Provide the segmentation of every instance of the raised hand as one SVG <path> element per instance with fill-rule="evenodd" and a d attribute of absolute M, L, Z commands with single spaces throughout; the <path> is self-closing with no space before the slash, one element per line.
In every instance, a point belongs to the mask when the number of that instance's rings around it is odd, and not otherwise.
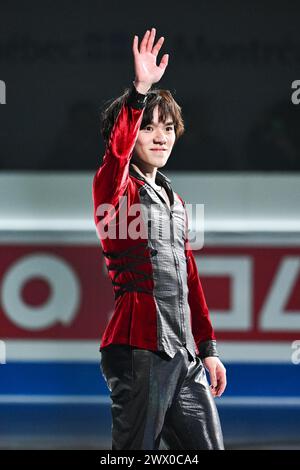
<path fill-rule="evenodd" d="M 156 31 L 155 27 L 150 30 L 152 31 L 147 30 L 141 42 L 139 51 L 138 44 L 138 36 L 134 36 L 132 51 L 134 56 L 135 80 L 135 84 L 139 86 L 139 90 L 141 93 L 145 92 L 150 88 L 152 84 L 157 83 L 163 75 L 168 64 L 169 54 L 164 54 L 159 65 L 156 64 L 156 60 L 158 53 L 161 48 L 164 41 L 163 35 L 156 43 L 153 47 Z"/>

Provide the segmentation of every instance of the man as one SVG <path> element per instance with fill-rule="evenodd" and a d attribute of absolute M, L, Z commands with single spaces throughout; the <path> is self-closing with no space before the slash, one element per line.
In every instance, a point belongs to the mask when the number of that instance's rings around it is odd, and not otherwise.
<path fill-rule="evenodd" d="M 149 89 L 160 80 L 168 64 L 168 54 L 163 56 L 159 66 L 156 65 L 156 58 L 164 40 L 160 38 L 154 47 L 155 28 L 145 33 L 139 49 L 137 35 L 133 41 L 135 80 L 132 86 L 105 110 L 102 121 L 102 134 L 106 143 L 104 159 L 93 180 L 94 216 L 108 271 L 113 283 L 115 295 L 115 307 L 113 315 L 103 334 L 101 344 L 101 369 L 111 393 L 112 407 L 112 449 L 160 449 L 161 440 L 169 449 L 223 449 L 224 445 L 218 413 L 213 397 L 221 396 L 226 386 L 225 368 L 218 357 L 215 337 L 193 254 L 187 238 L 187 219 L 184 200 L 172 190 L 170 179 L 158 170 L 166 164 L 175 143 L 184 131 L 181 109 L 168 90 Z M 207 381 L 205 368 L 210 372 L 211 388 Z M 137 222 L 136 205 L 141 213 Z M 164 238 L 167 227 L 170 235 Z M 138 232 L 137 225 L 143 228 Z"/>

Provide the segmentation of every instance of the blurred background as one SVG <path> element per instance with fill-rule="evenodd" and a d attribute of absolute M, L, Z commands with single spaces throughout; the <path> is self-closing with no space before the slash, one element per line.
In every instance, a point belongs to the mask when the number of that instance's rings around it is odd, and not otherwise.
<path fill-rule="evenodd" d="M 176 145 L 163 172 L 172 180 L 173 189 L 189 203 L 202 203 L 205 208 L 205 246 L 195 254 L 218 342 L 221 358 L 227 369 L 228 385 L 222 397 L 216 400 L 222 423 L 226 448 L 300 448 L 300 219 L 300 108 L 295 81 L 300 80 L 300 57 L 299 2 L 276 0 L 154 1 L 150 3 L 90 0 L 63 0 L 56 5 L 48 0 L 27 2 L 2 0 L 0 7 L 0 427 L 0 448 L 80 448 L 109 449 L 111 426 L 110 401 L 107 387 L 101 374 L 99 348 L 101 336 L 113 310 L 114 298 L 93 221 L 92 179 L 103 158 L 104 146 L 99 130 L 101 110 L 107 101 L 119 96 L 134 80 L 132 41 L 135 34 L 141 38 L 147 28 L 156 27 L 157 37 L 166 36 L 160 55 L 170 53 L 168 68 L 159 86 L 170 90 L 183 110 L 186 132 Z"/>

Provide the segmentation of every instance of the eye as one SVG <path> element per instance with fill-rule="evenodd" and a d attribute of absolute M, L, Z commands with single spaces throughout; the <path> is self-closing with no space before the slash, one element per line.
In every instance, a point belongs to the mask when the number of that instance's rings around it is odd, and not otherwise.
<path fill-rule="evenodd" d="M 144 127 L 144 130 L 151 130 L 154 128 L 150 125 L 148 125 Z M 174 128 L 174 126 L 166 126 L 166 128 L 168 131 L 172 131 Z"/>

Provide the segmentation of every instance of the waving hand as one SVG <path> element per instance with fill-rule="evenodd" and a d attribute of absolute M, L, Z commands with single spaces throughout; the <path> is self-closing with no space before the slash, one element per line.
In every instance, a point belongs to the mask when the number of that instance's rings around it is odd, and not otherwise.
<path fill-rule="evenodd" d="M 159 65 L 156 64 L 157 56 L 161 48 L 165 38 L 163 36 L 154 44 L 156 29 L 152 27 L 151 32 L 147 30 L 142 40 L 139 49 L 138 44 L 138 36 L 134 36 L 133 45 L 132 49 L 134 57 L 135 79 L 135 83 L 140 85 L 141 89 L 148 89 L 152 84 L 156 83 L 160 80 L 164 73 L 168 64 L 169 54 L 164 54 Z"/>

